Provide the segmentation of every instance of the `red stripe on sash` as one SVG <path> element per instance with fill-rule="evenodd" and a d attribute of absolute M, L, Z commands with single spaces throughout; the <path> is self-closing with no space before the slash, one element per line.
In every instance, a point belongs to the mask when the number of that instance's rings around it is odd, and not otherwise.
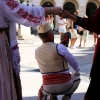
<path fill-rule="evenodd" d="M 42 77 L 43 79 L 43 85 L 49 85 L 56 84 L 60 84 L 68 82 L 71 80 L 71 74 L 48 74 L 50 75 L 46 75 Z"/>

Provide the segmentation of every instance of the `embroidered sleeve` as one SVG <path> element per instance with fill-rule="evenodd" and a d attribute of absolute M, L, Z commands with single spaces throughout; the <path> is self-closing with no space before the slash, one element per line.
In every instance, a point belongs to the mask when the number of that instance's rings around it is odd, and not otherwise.
<path fill-rule="evenodd" d="M 34 7 L 32 6 L 27 6 L 23 4 L 20 4 L 18 1 L 14 0 L 2 0 L 1 3 L 3 1 L 4 10 L 3 8 L 4 12 L 3 10 L 5 17 L 6 17 L 10 20 L 17 23 L 22 24 L 26 26 L 32 26 L 39 25 L 44 19 L 45 15 L 43 7 L 39 6 Z"/>
<path fill-rule="evenodd" d="M 13 69 L 16 75 L 19 75 L 20 73 L 20 63 L 21 59 L 19 51 L 19 49 L 17 41 L 13 41 L 10 45 L 11 47 L 11 51 L 13 64 Z"/>

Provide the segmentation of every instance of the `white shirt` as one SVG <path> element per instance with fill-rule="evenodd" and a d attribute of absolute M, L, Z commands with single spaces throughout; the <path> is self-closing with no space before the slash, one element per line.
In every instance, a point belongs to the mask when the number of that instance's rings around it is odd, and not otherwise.
<path fill-rule="evenodd" d="M 45 17 L 45 13 L 44 8 L 43 8 L 40 6 L 37 7 L 33 6 L 35 7 L 31 6 L 27 6 L 23 4 L 20 4 L 18 1 L 14 0 L 0 0 L 0 28 L 5 28 L 9 26 L 9 34 L 10 46 L 11 50 L 14 46 L 18 45 L 16 37 L 16 24 L 14 23 L 22 24 L 29 27 L 35 26 L 39 25 L 43 21 Z M 18 75 L 20 71 L 20 56 L 19 49 L 16 49 L 12 50 L 13 68 L 15 72 L 17 76 Z"/>
<path fill-rule="evenodd" d="M 63 20 L 59 19 L 58 22 L 59 24 L 63 24 L 64 25 L 59 25 L 59 29 L 66 29 L 66 19 L 61 19 Z"/>
<path fill-rule="evenodd" d="M 0 0 L 0 28 L 3 28 L 8 27 L 9 21 L 13 21 L 11 22 L 22 24 L 26 26 L 34 26 L 38 25 L 44 20 L 45 16 L 44 9 L 40 6 L 36 7 L 30 6 L 30 7 L 23 4 L 20 4 L 18 1 L 14 0 Z"/>
<path fill-rule="evenodd" d="M 58 44 L 57 49 L 58 49 L 58 53 L 64 57 L 67 61 L 70 66 L 71 66 L 73 70 L 73 74 L 79 74 L 80 70 L 80 68 L 76 59 L 68 50 L 63 44 Z M 70 70 L 65 70 L 67 71 L 59 72 L 60 73 L 66 73 L 66 74 L 70 73 Z M 48 74 L 42 74 L 43 76 Z M 51 72 L 50 74 L 52 74 Z M 54 74 L 54 73 L 53 72 L 53 74 Z"/>
<path fill-rule="evenodd" d="M 73 68 L 74 73 L 79 73 L 80 69 L 80 68 L 76 59 L 69 51 L 63 44 L 58 44 L 58 49 L 57 47 L 59 54 L 63 55 L 61 56 L 65 56 L 64 57 L 67 61 L 69 65 Z M 64 72 L 67 73 L 65 72 L 69 73 L 69 71 Z"/>

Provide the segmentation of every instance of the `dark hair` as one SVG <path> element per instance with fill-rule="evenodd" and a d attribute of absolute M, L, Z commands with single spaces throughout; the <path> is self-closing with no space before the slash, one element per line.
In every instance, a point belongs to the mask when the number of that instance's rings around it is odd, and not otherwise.
<path fill-rule="evenodd" d="M 74 9 L 74 13 L 76 12 L 80 12 L 79 11 L 78 9 Z"/>

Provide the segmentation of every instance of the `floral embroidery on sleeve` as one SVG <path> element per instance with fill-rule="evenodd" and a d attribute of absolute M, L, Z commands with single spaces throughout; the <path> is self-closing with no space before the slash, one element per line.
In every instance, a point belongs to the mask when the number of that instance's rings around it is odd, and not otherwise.
<path fill-rule="evenodd" d="M 14 0 L 5 0 L 6 4 L 10 7 L 11 10 L 15 10 L 13 9 L 16 8 L 19 4 L 19 2 Z"/>
<path fill-rule="evenodd" d="M 26 19 L 30 22 L 36 23 L 40 23 L 40 22 L 42 18 L 43 17 L 39 16 L 38 17 L 31 14 L 28 14 L 28 12 L 25 12 L 23 8 L 21 8 L 17 11 L 18 15 L 20 15 L 25 19 Z M 18 7 L 20 3 L 18 1 L 12 0 L 5 0 L 6 4 L 8 5 L 11 10 L 13 10 L 17 7 Z"/>
<path fill-rule="evenodd" d="M 23 12 L 25 11 L 21 8 L 16 12 L 23 17 L 25 19 L 29 20 L 29 22 L 39 23 L 42 18 L 41 16 L 39 17 L 33 16 L 32 14 L 28 14 L 28 12 Z"/>

